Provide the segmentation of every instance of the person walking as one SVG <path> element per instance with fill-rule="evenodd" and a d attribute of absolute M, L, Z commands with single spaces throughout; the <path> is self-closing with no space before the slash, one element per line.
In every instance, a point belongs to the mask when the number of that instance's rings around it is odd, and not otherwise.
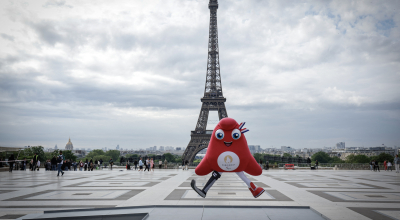
<path fill-rule="evenodd" d="M 182 164 L 181 167 L 182 165 L 182 170 L 186 169 L 185 168 L 185 162 L 186 161 L 182 160 Z"/>
<path fill-rule="evenodd" d="M 150 160 L 150 168 L 153 172 L 154 170 L 154 162 L 152 157 Z"/>
<path fill-rule="evenodd" d="M 111 158 L 110 157 L 109 164 L 112 171 L 113 162 L 113 159 Z"/>
<path fill-rule="evenodd" d="M 269 161 L 267 161 L 266 164 L 266 170 L 269 170 Z"/>
<path fill-rule="evenodd" d="M 145 165 L 145 170 L 144 170 L 145 172 L 147 168 L 148 172 L 149 172 L 150 168 L 150 163 L 148 158 L 146 158 Z"/>
<path fill-rule="evenodd" d="M 384 164 L 384 170 L 387 171 L 387 161 L 385 160 L 383 164 Z"/>
<path fill-rule="evenodd" d="M 101 167 L 103 163 L 103 160 L 102 159 L 98 160 L 100 161 L 100 165 Z M 102 167 L 102 168 L 103 168 L 104 167 Z"/>
<path fill-rule="evenodd" d="M 38 158 L 38 157 L 37 153 L 34 153 L 33 160 L 33 171 L 35 171 L 37 166 Z"/>
<path fill-rule="evenodd" d="M 315 163 L 315 168 L 318 169 L 318 168 L 319 163 L 317 159 Z"/>
<path fill-rule="evenodd" d="M 65 159 L 63 155 L 62 156 L 62 151 L 60 151 L 58 156 L 57 159 L 58 173 L 57 175 L 58 177 L 61 171 L 63 177 L 64 172 L 62 171 L 62 167 L 64 159 Z"/>
<path fill-rule="evenodd" d="M 375 160 L 371 160 L 373 161 L 371 162 L 373 167 L 373 171 L 375 172 L 376 171 Z"/>
<path fill-rule="evenodd" d="M 39 168 L 41 164 L 40 160 L 38 160 L 36 164 L 37 170 L 38 172 L 39 170 Z"/>
<path fill-rule="evenodd" d="M 93 171 L 94 165 L 92 158 L 90 161 L 90 165 L 89 168 L 90 166 L 90 171 Z"/>
<path fill-rule="evenodd" d="M 392 164 L 389 160 L 387 164 L 388 170 L 389 172 L 389 168 L 391 172 L 392 170 Z"/>
<path fill-rule="evenodd" d="M 373 171 L 373 167 L 372 160 L 370 162 L 370 170 Z"/>
<path fill-rule="evenodd" d="M 138 163 L 137 160 L 134 161 L 135 171 L 137 168 Z"/>
<path fill-rule="evenodd" d="M 187 159 L 185 162 L 185 170 L 188 170 L 189 161 Z"/>
<path fill-rule="evenodd" d="M 162 160 L 159 160 L 159 169 L 163 168 L 162 167 Z"/>
<path fill-rule="evenodd" d="M 88 165 L 88 160 L 87 158 L 84 164 L 84 171 L 87 171 Z"/>
<path fill-rule="evenodd" d="M 72 164 L 75 172 L 76 170 L 77 172 L 77 169 L 78 163 L 75 161 L 74 160 Z"/>
<path fill-rule="evenodd" d="M 380 172 L 379 166 L 379 162 L 377 161 L 375 161 L 375 169 Z"/>
<path fill-rule="evenodd" d="M 79 170 L 82 171 L 84 165 L 82 161 L 82 159 L 79 163 Z"/>
<path fill-rule="evenodd" d="M 22 162 L 22 167 L 25 172 L 26 170 L 26 168 L 27 162 L 25 157 L 24 160 Z"/>
<path fill-rule="evenodd" d="M 400 159 L 399 160 L 398 155 L 396 155 L 394 159 L 394 162 L 396 173 L 399 173 L 399 169 Z"/>
<path fill-rule="evenodd" d="M 9 168 L 9 172 L 12 172 L 13 171 L 13 167 L 15 162 L 14 154 L 11 154 L 9 158 L 8 159 Z"/>
<path fill-rule="evenodd" d="M 168 162 L 166 158 L 164 161 L 164 168 L 167 169 L 168 167 Z"/>
<path fill-rule="evenodd" d="M 307 163 L 310 168 L 311 166 L 311 160 L 308 156 L 307 161 Z"/>
<path fill-rule="evenodd" d="M 139 163 L 139 170 L 137 171 L 142 171 L 143 169 L 143 165 L 142 158 L 140 158 Z"/>

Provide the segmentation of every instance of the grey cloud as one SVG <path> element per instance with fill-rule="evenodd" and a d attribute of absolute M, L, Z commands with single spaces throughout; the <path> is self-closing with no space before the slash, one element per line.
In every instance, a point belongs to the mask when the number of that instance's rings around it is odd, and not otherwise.
<path fill-rule="evenodd" d="M 10 41 L 14 41 L 14 37 L 10 35 L 2 33 L 0 35 L 3 39 L 6 39 Z"/>

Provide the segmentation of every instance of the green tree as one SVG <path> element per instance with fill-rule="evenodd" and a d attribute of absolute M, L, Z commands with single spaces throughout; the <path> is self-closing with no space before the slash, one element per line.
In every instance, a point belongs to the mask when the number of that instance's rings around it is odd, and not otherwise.
<path fill-rule="evenodd" d="M 284 157 L 292 157 L 292 155 L 288 153 L 284 153 L 283 156 Z"/>
<path fill-rule="evenodd" d="M 357 155 L 351 154 L 347 156 L 345 162 L 348 163 L 369 163 L 371 159 L 368 156 L 364 155 Z"/>
<path fill-rule="evenodd" d="M 120 156 L 120 151 L 116 150 L 110 150 L 106 152 L 105 155 L 109 157 L 108 159 L 108 161 L 111 157 L 115 163 L 119 158 Z"/>
<path fill-rule="evenodd" d="M 321 151 L 319 152 L 318 152 L 312 155 L 311 159 L 314 163 L 317 159 L 319 163 L 329 163 L 331 159 L 330 160 L 330 156 L 326 153 Z"/>
<path fill-rule="evenodd" d="M 77 156 L 73 154 L 71 150 L 66 150 L 62 151 L 62 152 L 66 160 L 76 161 L 77 157 Z"/>
<path fill-rule="evenodd" d="M 170 153 L 165 153 L 164 155 L 165 159 L 169 162 L 175 162 L 175 158 L 174 155 L 173 155 Z"/>
<path fill-rule="evenodd" d="M 260 160 L 261 159 L 264 163 L 264 158 L 263 154 L 259 153 L 254 153 L 253 156 L 258 163 Z"/>
<path fill-rule="evenodd" d="M 87 157 L 85 158 L 93 158 L 95 156 L 101 155 L 105 155 L 105 152 L 103 150 L 99 149 L 95 149 L 93 150 L 85 156 Z"/>
<path fill-rule="evenodd" d="M 336 156 L 333 157 L 332 156 L 329 162 L 330 163 L 343 163 L 345 162 L 338 157 Z"/>
<path fill-rule="evenodd" d="M 46 160 L 46 156 L 44 152 L 44 148 L 41 146 L 33 146 L 29 148 L 25 148 L 23 151 L 22 150 L 18 159 L 24 159 L 22 158 L 32 159 L 35 153 L 39 156 L 39 160 L 41 161 L 45 161 Z"/>
<path fill-rule="evenodd" d="M 376 156 L 374 156 L 369 159 L 374 160 L 375 160 L 379 162 L 379 163 L 383 163 L 386 159 L 386 161 L 390 161 L 393 162 L 394 158 L 392 155 L 384 153 L 382 153 Z"/>

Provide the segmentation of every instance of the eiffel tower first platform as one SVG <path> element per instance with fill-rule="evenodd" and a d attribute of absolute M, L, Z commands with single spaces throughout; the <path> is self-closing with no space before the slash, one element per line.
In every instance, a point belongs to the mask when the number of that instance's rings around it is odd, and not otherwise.
<path fill-rule="evenodd" d="M 210 111 L 218 111 L 219 121 L 223 118 L 228 117 L 225 105 L 226 99 L 223 95 L 222 89 L 219 59 L 218 33 L 217 22 L 217 18 L 218 0 L 210 0 L 208 6 L 210 10 L 209 38 L 208 43 L 208 51 L 207 70 L 204 96 L 201 100 L 202 104 L 198 120 L 194 131 L 191 131 L 191 139 L 182 157 L 183 162 L 187 160 L 191 163 L 198 152 L 203 149 L 208 147 L 212 132 L 212 130 L 206 130 L 209 112 Z"/>

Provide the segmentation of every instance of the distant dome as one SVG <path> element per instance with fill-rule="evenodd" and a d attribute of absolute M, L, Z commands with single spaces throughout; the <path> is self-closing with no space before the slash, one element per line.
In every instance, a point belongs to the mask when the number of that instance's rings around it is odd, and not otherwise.
<path fill-rule="evenodd" d="M 69 137 L 69 140 L 65 147 L 66 150 L 73 150 L 73 145 Z"/>

